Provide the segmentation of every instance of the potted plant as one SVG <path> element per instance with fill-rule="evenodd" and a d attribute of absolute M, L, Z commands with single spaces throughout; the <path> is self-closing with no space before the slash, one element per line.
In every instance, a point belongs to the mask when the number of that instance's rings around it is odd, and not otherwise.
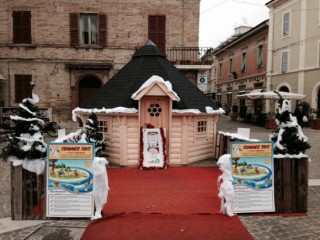
<path fill-rule="evenodd" d="M 313 129 L 320 130 L 320 110 L 318 107 L 318 110 L 312 109 L 311 112 L 310 127 Z"/>
<path fill-rule="evenodd" d="M 239 109 L 238 104 L 237 106 L 236 104 L 232 106 L 232 112 L 230 116 L 232 121 L 237 121 L 238 115 L 238 111 Z"/>
<path fill-rule="evenodd" d="M 276 129 L 277 127 L 277 125 L 274 117 L 274 113 L 270 112 L 269 113 L 268 111 L 267 116 L 265 120 L 265 128 L 268 129 Z"/>

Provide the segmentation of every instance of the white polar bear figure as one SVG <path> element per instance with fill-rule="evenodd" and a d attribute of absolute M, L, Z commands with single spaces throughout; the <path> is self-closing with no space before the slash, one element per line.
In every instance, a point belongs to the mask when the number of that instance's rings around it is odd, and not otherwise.
<path fill-rule="evenodd" d="M 95 214 L 91 219 L 93 220 L 102 218 L 101 212 L 102 212 L 103 207 L 107 202 L 109 188 L 107 170 L 106 171 L 106 166 L 109 162 L 105 158 L 99 157 L 95 157 L 93 161 L 93 190 L 95 206 L 96 210 L 95 209 Z"/>
<path fill-rule="evenodd" d="M 233 179 L 232 172 L 231 155 L 229 154 L 223 154 L 218 160 L 217 164 L 222 172 L 222 174 L 218 177 L 219 193 L 218 195 L 221 199 L 221 209 L 220 211 L 224 214 L 226 214 L 231 217 L 235 215 L 233 211 L 233 202 L 235 197 L 235 193 L 234 188 L 232 183 Z"/>

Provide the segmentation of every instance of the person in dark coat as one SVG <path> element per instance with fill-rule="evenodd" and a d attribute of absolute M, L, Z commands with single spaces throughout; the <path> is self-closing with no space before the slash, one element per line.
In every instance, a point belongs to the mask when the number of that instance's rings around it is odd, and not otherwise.
<path fill-rule="evenodd" d="M 305 116 L 305 112 L 302 104 L 299 104 L 296 108 L 294 112 L 294 116 L 296 116 L 298 123 L 301 126 L 303 126 L 303 116 Z"/>

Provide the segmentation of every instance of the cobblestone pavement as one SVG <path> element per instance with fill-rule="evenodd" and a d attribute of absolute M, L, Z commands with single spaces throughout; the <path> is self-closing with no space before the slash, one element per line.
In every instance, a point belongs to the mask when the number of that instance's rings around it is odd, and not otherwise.
<path fill-rule="evenodd" d="M 272 213 L 265 216 L 260 215 L 240 215 L 240 219 L 254 238 L 258 240 L 263 239 L 310 239 L 315 240 L 320 238 L 320 186 L 311 186 L 308 192 L 308 211 L 307 216 L 289 217 L 272 216 Z M 10 164 L 0 161 L 0 219 L 5 218 L 10 216 Z M 255 126 L 241 122 L 232 122 L 228 116 L 222 116 L 219 120 L 217 130 L 226 132 L 235 133 L 238 127 L 251 129 L 251 138 L 263 140 L 268 140 L 272 130 L 268 130 L 262 127 Z M 320 141 L 320 131 L 313 130 L 309 128 L 303 128 L 304 134 L 309 137 L 309 140 L 312 147 L 307 153 L 311 159 L 309 167 L 309 178 L 314 179 L 320 179 L 320 148 L 317 147 Z M 24 239 L 38 229 L 40 225 L 34 226 L 0 234 L 0 240 Z M 90 222 L 89 220 L 51 220 L 44 224 L 52 226 L 75 227 L 86 227 Z M 212 161 L 199 163 L 199 165 L 213 165 Z M 4 145 L 2 142 L 0 151 Z M 55 239 L 59 239 L 58 235 Z"/>

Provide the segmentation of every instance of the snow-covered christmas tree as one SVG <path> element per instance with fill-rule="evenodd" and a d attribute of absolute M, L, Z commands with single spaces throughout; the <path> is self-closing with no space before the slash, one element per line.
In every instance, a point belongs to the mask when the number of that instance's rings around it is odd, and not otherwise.
<path fill-rule="evenodd" d="M 301 127 L 298 123 L 296 117 L 293 116 L 291 112 L 291 105 L 289 100 L 283 99 L 279 93 L 275 91 L 280 97 L 277 102 L 278 108 L 276 114 L 276 122 L 278 126 L 275 132 L 273 132 L 272 140 L 275 144 L 274 145 L 274 155 L 288 155 L 303 156 L 306 150 L 310 148 L 310 146 L 308 142 L 308 138 L 304 135 Z"/>
<path fill-rule="evenodd" d="M 92 112 L 87 120 L 85 128 L 86 140 L 86 142 L 91 143 L 95 143 L 95 150 L 96 156 L 101 156 L 102 153 L 106 146 L 106 145 L 104 142 L 104 135 L 103 133 L 99 131 L 99 125 L 96 114 Z"/>
<path fill-rule="evenodd" d="M 19 104 L 19 111 L 18 115 L 11 115 L 10 118 L 14 123 L 15 127 L 13 133 L 7 136 L 8 141 L 8 145 L 4 147 L 0 156 L 4 161 L 8 160 L 12 162 L 14 166 L 22 165 L 26 169 L 32 172 L 36 172 L 37 174 L 41 174 L 44 169 L 44 160 L 46 156 L 46 148 L 47 146 L 42 135 L 41 131 L 44 121 L 37 117 L 38 108 L 36 104 L 39 102 L 39 97 L 31 92 L 31 97 L 29 98 L 23 99 L 22 103 Z M 35 86 L 31 81 L 32 88 Z"/>

